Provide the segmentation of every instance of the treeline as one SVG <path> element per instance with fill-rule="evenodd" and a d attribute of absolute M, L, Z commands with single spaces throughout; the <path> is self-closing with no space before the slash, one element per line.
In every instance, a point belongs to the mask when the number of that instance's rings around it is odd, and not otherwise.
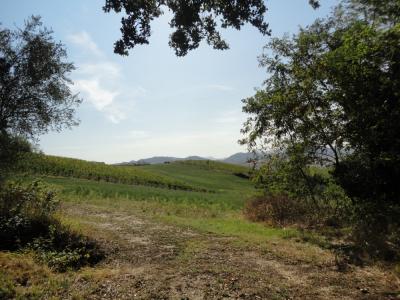
<path fill-rule="evenodd" d="M 165 176 L 153 174 L 145 170 L 139 168 L 133 167 L 111 166 L 100 162 L 91 162 L 77 159 L 53 156 L 28 152 L 20 155 L 15 167 L 15 171 L 19 173 L 23 173 L 35 175 L 44 175 L 70 177 L 99 181 L 103 181 L 107 182 L 137 185 L 145 185 L 163 188 L 184 190 L 191 191 L 207 191 L 204 189 L 195 187 L 179 181 L 173 180 Z"/>

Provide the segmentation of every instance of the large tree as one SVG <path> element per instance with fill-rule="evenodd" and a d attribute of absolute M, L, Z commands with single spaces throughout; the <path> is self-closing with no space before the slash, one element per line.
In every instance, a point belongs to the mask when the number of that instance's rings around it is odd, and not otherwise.
<path fill-rule="evenodd" d="M 26 149 L 26 143 L 20 142 L 22 138 L 31 139 L 50 130 L 59 130 L 65 127 L 76 125 L 77 121 L 74 117 L 75 108 L 81 101 L 71 90 L 70 86 L 72 83 L 68 76 L 74 68 L 73 64 L 67 61 L 66 50 L 62 44 L 54 41 L 51 30 L 43 27 L 39 17 L 33 16 L 26 21 L 24 27 L 12 30 L 0 26 L 0 138 L 1 142 L 0 149 L 1 165 L 14 155 L 17 148 L 23 144 Z"/>
<path fill-rule="evenodd" d="M 251 115 L 243 131 L 247 136 L 244 142 L 253 147 L 258 140 L 267 138 L 272 144 L 282 147 L 292 147 L 297 144 L 302 146 L 308 163 L 322 162 L 332 165 L 334 170 L 333 175 L 351 198 L 358 213 L 359 220 L 366 220 L 371 229 L 379 230 L 381 235 L 389 234 L 391 226 L 400 220 L 400 187 L 398 179 L 400 175 L 400 29 L 399 19 L 400 11 L 393 8 L 400 5 L 399 1 L 352 0 L 344 2 L 331 18 L 319 20 L 290 38 L 273 39 L 267 47 L 267 52 L 261 59 L 261 64 L 267 67 L 270 77 L 266 80 L 264 88 L 260 89 L 255 96 L 245 100 L 244 111 Z"/>
<path fill-rule="evenodd" d="M 204 40 L 215 49 L 225 50 L 229 48 L 228 44 L 221 36 L 217 27 L 228 28 L 230 27 L 239 30 L 246 22 L 255 27 L 264 35 L 268 35 L 270 32 L 267 24 L 263 18 L 267 10 L 263 0 L 184 0 L 106 0 L 103 10 L 106 12 L 114 11 L 118 13 L 122 12 L 126 15 L 121 19 L 121 28 L 122 38 L 115 43 L 114 52 L 123 55 L 128 55 L 128 50 L 140 44 L 148 44 L 151 33 L 151 21 L 159 17 L 163 14 L 164 9 L 168 9 L 172 14 L 172 18 L 168 25 L 175 31 L 171 34 L 169 45 L 175 49 L 176 55 L 181 56 L 186 55 L 189 51 L 197 48 L 202 40 Z M 310 5 L 316 8 L 319 4 L 317 0 L 309 0 Z"/>

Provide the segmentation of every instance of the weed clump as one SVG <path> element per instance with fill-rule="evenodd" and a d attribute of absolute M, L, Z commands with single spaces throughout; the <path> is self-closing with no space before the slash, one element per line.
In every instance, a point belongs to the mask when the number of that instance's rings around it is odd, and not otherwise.
<path fill-rule="evenodd" d="M 46 262 L 54 269 L 60 271 L 65 271 L 71 268 L 78 268 L 85 265 L 92 265 L 101 260 L 104 256 L 103 252 L 95 241 L 78 233 L 74 232 L 62 224 L 53 216 L 59 205 L 59 203 L 54 192 L 49 190 L 39 181 L 36 181 L 26 186 L 19 183 L 9 183 L 1 186 L 0 195 L 0 250 L 13 250 L 30 249 L 34 250 L 38 258 Z"/>
<path fill-rule="evenodd" d="M 258 222 L 264 222 L 272 225 L 279 226 L 284 226 L 298 221 L 304 217 L 304 213 L 305 209 L 301 203 L 301 202 L 293 200 L 293 199 L 285 195 L 268 195 L 264 196 L 259 196 L 247 201 L 244 210 L 245 214 L 251 221 Z"/>
<path fill-rule="evenodd" d="M 14 298 L 15 294 L 16 294 L 15 290 L 14 285 L 10 279 L 5 276 L 1 270 L 0 271 L 0 299 L 10 299 Z"/>

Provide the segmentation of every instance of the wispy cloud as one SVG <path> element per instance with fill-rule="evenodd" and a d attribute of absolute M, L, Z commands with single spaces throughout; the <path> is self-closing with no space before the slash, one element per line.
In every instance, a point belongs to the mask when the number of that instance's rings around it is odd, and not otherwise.
<path fill-rule="evenodd" d="M 101 82 L 97 79 L 84 79 L 80 80 L 76 80 L 73 87 L 74 91 L 82 93 L 85 99 L 91 103 L 96 109 L 104 113 L 108 119 L 114 123 L 118 123 L 126 118 L 126 115 L 123 110 L 119 108 L 116 102 L 117 97 L 119 96 L 119 92 L 106 89 L 101 87 Z"/>
<path fill-rule="evenodd" d="M 95 63 L 87 63 L 80 65 L 79 69 L 77 71 L 78 74 L 82 75 L 86 75 L 94 77 L 99 77 L 101 78 L 108 77 L 111 79 L 118 79 L 121 75 L 121 70 L 119 66 L 111 62 L 107 61 L 99 61 Z"/>
<path fill-rule="evenodd" d="M 85 31 L 81 31 L 73 34 L 70 34 L 67 38 L 69 41 L 97 56 L 101 57 L 104 55 L 97 45 L 92 39 L 90 35 Z"/>
<path fill-rule="evenodd" d="M 112 104 L 117 96 L 118 96 L 118 92 L 113 92 L 109 90 L 105 89 L 100 86 L 99 80 L 95 79 L 91 79 L 87 80 L 84 79 L 80 80 L 76 80 L 74 88 L 76 90 L 82 92 L 86 94 L 88 100 L 94 105 L 96 109 L 100 110 L 104 110 L 108 106 Z"/>
<path fill-rule="evenodd" d="M 106 59 L 100 49 L 87 32 L 80 32 L 69 36 L 69 39 L 80 48 L 90 52 L 92 57 L 96 58 L 95 62 L 87 62 L 79 64 L 76 73 L 76 78 L 72 87 L 75 92 L 82 94 L 83 98 L 93 105 L 95 109 L 102 112 L 112 123 L 118 123 L 127 118 L 127 114 L 133 106 L 135 97 L 143 96 L 146 92 L 144 88 L 140 87 L 127 88 L 123 83 L 122 69 L 116 64 Z"/>

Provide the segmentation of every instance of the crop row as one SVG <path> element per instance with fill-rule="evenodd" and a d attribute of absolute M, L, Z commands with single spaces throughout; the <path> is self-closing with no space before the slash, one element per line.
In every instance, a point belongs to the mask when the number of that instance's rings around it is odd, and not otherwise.
<path fill-rule="evenodd" d="M 205 191 L 204 189 L 195 187 L 179 181 L 171 179 L 166 176 L 155 174 L 139 168 L 131 167 L 114 166 L 99 162 L 92 162 L 76 159 L 61 157 L 47 155 L 35 153 L 24 153 L 21 157 L 16 166 L 18 172 L 32 174 L 80 178 L 84 179 L 117 183 L 139 185 L 147 185 L 157 187 L 193 191 Z"/>
<path fill-rule="evenodd" d="M 217 161 L 209 160 L 187 160 L 183 161 L 179 161 L 173 162 L 179 164 L 196 166 L 198 168 L 217 171 L 220 171 L 233 174 L 239 174 L 239 173 L 248 175 L 250 171 L 250 168 L 245 166 L 231 164 Z"/>

